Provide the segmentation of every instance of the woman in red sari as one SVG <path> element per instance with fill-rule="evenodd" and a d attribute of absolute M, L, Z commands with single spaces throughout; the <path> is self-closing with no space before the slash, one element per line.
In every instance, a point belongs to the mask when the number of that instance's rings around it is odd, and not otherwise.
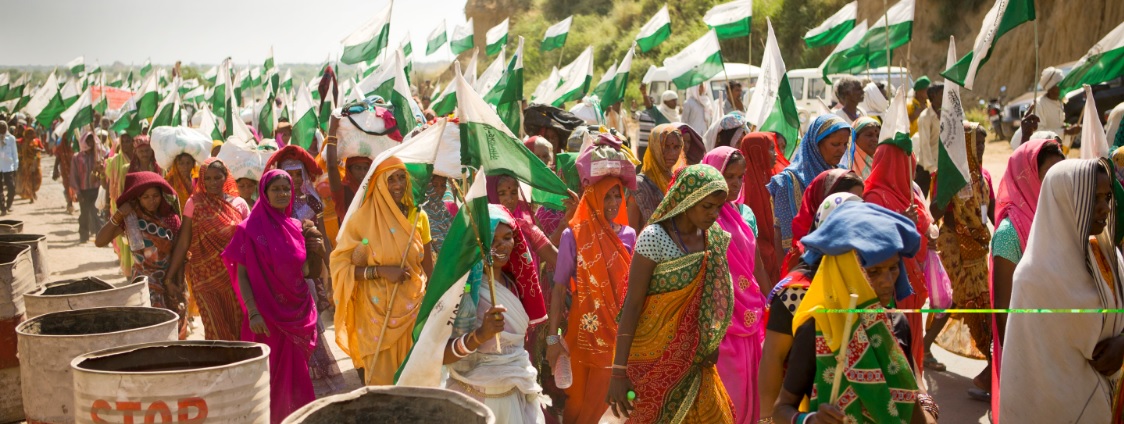
<path fill-rule="evenodd" d="M 746 158 L 747 167 L 743 180 L 743 203 L 752 210 L 758 224 L 757 247 L 762 259 L 769 280 L 758 284 L 770 286 L 781 278 L 779 252 L 781 252 L 774 220 L 772 198 L 766 186 L 771 178 L 782 168 L 783 156 L 779 155 L 774 133 L 762 132 L 755 132 L 745 135 L 741 140 L 739 149 Z"/>
<path fill-rule="evenodd" d="M 203 162 L 201 178 L 196 179 L 194 193 L 185 206 L 180 234 L 172 258 L 170 273 L 174 275 L 183 269 L 186 260 L 187 280 L 200 310 L 206 340 L 219 340 L 236 341 L 240 340 L 241 313 L 238 299 L 225 266 L 219 256 L 229 243 L 237 225 L 247 218 L 250 211 L 248 206 L 238 194 L 235 181 L 223 162 L 213 157 Z"/>
<path fill-rule="evenodd" d="M 935 241 L 929 236 L 932 219 L 921 193 L 913 188 L 913 174 L 916 167 L 916 160 L 911 156 L 912 146 L 909 141 L 899 144 L 892 139 L 878 143 L 870 176 L 865 181 L 865 189 L 863 197 L 866 202 L 876 204 L 906 216 L 915 222 L 919 233 L 928 238 L 928 242 L 923 242 L 918 253 L 912 258 L 902 258 L 908 278 L 914 294 L 898 302 L 897 307 L 904 309 L 921 309 L 928 299 L 928 293 L 919 260 L 927 257 L 929 244 Z M 912 358 L 915 364 L 922 364 L 924 357 L 924 323 L 920 313 L 906 313 L 913 340 L 910 345 L 912 352 L 907 352 Z"/>

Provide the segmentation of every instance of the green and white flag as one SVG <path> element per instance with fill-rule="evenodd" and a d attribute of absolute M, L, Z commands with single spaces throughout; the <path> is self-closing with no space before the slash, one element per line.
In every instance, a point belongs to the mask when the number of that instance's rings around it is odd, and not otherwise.
<path fill-rule="evenodd" d="M 945 70 L 941 75 L 969 90 L 974 87 L 975 78 L 981 68 L 988 60 L 997 41 L 1005 34 L 1016 27 L 1026 22 L 1033 21 L 1035 16 L 1034 0 L 997 0 L 985 16 L 978 34 L 973 45 L 973 50 Z"/>
<path fill-rule="evenodd" d="M 196 113 L 200 116 L 200 124 L 197 130 L 202 133 L 208 136 L 213 140 L 223 140 L 224 138 L 217 121 L 218 118 L 216 117 L 209 107 L 205 106 Z"/>
<path fill-rule="evenodd" d="M 10 87 L 10 77 L 8 73 L 3 73 L 5 74 L 0 74 L 0 101 L 7 101 L 6 96 L 9 91 Z"/>
<path fill-rule="evenodd" d="M 101 94 L 95 102 L 94 101 L 93 110 L 99 114 L 99 115 L 104 116 L 108 110 L 108 96 L 106 95 L 105 84 L 105 77 L 103 73 L 99 86 L 101 86 Z"/>
<path fill-rule="evenodd" d="M 564 47 L 572 22 L 574 16 L 571 16 L 553 25 L 546 30 L 540 49 L 541 51 L 545 52 Z"/>
<path fill-rule="evenodd" d="M 575 60 L 559 71 L 561 78 L 561 85 L 557 86 L 548 94 L 543 97 L 542 103 L 551 105 L 555 107 L 562 107 L 565 102 L 581 100 L 590 89 L 592 83 L 594 62 L 592 46 L 588 46 Z"/>
<path fill-rule="evenodd" d="M 180 81 L 178 77 L 173 80 L 173 88 L 169 94 L 162 100 L 153 118 L 150 128 L 155 128 L 159 126 L 178 126 L 182 124 L 182 119 L 181 115 L 182 105 L 178 92 L 178 88 Z"/>
<path fill-rule="evenodd" d="M 146 59 L 140 70 L 140 75 L 142 78 L 146 76 L 152 71 L 152 67 L 150 59 Z"/>
<path fill-rule="evenodd" d="M 204 75 L 204 79 L 208 82 L 213 83 L 211 84 L 216 84 L 218 73 L 218 66 L 212 66 Z"/>
<path fill-rule="evenodd" d="M 400 50 L 389 57 L 387 62 L 376 71 L 359 83 L 357 88 L 365 97 L 377 94 L 393 106 L 393 113 L 400 133 L 404 135 L 408 133 L 419 124 L 414 116 L 410 103 L 411 93 L 402 64 L 405 60 Z"/>
<path fill-rule="evenodd" d="M 258 116 L 258 128 L 261 132 L 263 137 L 269 138 L 273 138 L 276 125 L 276 121 L 274 112 L 275 98 L 271 93 L 263 104 Z"/>
<path fill-rule="evenodd" d="M 670 17 L 666 4 L 660 10 L 641 27 L 638 35 L 635 41 L 640 48 L 641 53 L 646 53 L 670 37 L 671 31 Z"/>
<path fill-rule="evenodd" d="M 342 40 L 343 48 L 343 53 L 339 60 L 346 64 L 355 64 L 366 61 L 371 61 L 378 57 L 387 46 L 389 39 L 390 23 L 393 1 L 389 1 L 383 10 L 379 12 L 361 27 Z"/>
<path fill-rule="evenodd" d="M 216 74 L 216 80 L 210 101 L 211 111 L 215 116 L 224 119 L 227 115 L 228 92 L 230 92 L 233 84 L 230 77 L 231 73 L 230 67 L 231 67 L 230 59 L 226 58 L 218 67 Z"/>
<path fill-rule="evenodd" d="M 808 47 L 813 48 L 839 44 L 851 31 L 855 26 L 857 19 L 857 1 L 852 1 L 846 5 L 818 26 L 809 30 L 803 38 Z"/>
<path fill-rule="evenodd" d="M 268 57 L 264 60 L 263 67 L 266 72 L 275 68 L 275 62 L 274 58 L 273 45 L 270 48 Z"/>
<path fill-rule="evenodd" d="M 39 88 L 22 109 L 23 112 L 32 117 L 41 125 L 45 127 L 50 127 L 54 120 L 67 109 L 60 94 L 56 75 L 53 71 L 40 88 Z"/>
<path fill-rule="evenodd" d="M 507 64 L 506 60 L 506 54 L 505 49 L 501 49 L 498 56 L 494 59 L 474 83 L 472 83 L 475 90 L 480 93 L 487 93 L 499 80 L 502 76 Z"/>
<path fill-rule="evenodd" d="M 430 109 L 434 112 L 435 116 L 447 116 L 455 112 L 457 105 L 456 93 L 455 89 L 456 87 L 454 83 L 449 83 L 431 103 Z M 459 63 L 456 65 L 459 70 Z"/>
<path fill-rule="evenodd" d="M 413 60 L 412 53 L 413 52 L 411 38 L 408 32 L 398 48 L 403 55 L 404 60 L 401 64 L 408 79 L 412 71 Z"/>
<path fill-rule="evenodd" d="M 206 100 L 205 93 L 206 88 L 200 84 L 183 95 L 183 101 L 193 103 L 197 105 L 203 104 Z"/>
<path fill-rule="evenodd" d="M 54 134 L 59 137 L 89 125 L 93 122 L 92 91 L 87 89 L 78 99 L 78 100 L 59 116 L 63 120 L 55 127 Z"/>
<path fill-rule="evenodd" d="M 602 92 L 600 83 L 593 93 L 597 94 L 600 100 L 600 106 L 603 111 L 609 110 L 609 107 L 614 104 L 623 101 L 627 90 L 628 80 L 635 47 L 631 47 L 619 65 L 615 65 L 611 70 L 606 72 L 606 77 L 602 77 L 602 83 L 606 85 Z M 605 78 L 610 78 L 607 82 Z"/>
<path fill-rule="evenodd" d="M 906 106 L 908 102 L 906 95 L 909 91 L 907 87 L 903 85 L 896 90 L 896 93 L 890 104 L 886 113 L 883 117 L 883 124 L 879 136 L 879 144 L 887 143 L 896 145 L 904 151 L 908 155 L 912 154 L 912 142 L 909 132 L 909 119 Z M 957 121 L 957 128 L 963 136 L 963 126 L 962 121 Z M 938 184 L 941 179 L 938 175 Z"/>
<path fill-rule="evenodd" d="M 262 77 L 261 68 L 255 67 L 249 70 L 249 88 L 244 91 L 250 91 L 254 87 L 259 87 L 262 83 Z"/>
<path fill-rule="evenodd" d="M 123 74 L 119 73 L 114 78 L 108 85 L 115 88 L 123 88 L 125 83 Z"/>
<path fill-rule="evenodd" d="M 747 108 L 746 119 L 749 123 L 757 126 L 760 131 L 776 132 L 788 140 L 797 140 L 799 136 L 800 122 L 786 68 L 770 21 L 767 17 L 768 34 L 761 66 L 761 72 Z M 797 143 L 789 142 L 785 152 L 785 157 L 790 157 Z"/>
<path fill-rule="evenodd" d="M 523 66 L 523 52 L 524 38 L 520 35 L 517 49 L 500 79 L 484 96 L 484 100 L 488 103 L 496 106 L 496 111 L 509 130 L 514 134 L 518 134 L 521 126 L 522 109 L 518 104 L 523 98 L 524 73 Z"/>
<path fill-rule="evenodd" d="M 867 67 L 872 68 L 888 66 L 889 60 L 886 56 L 887 50 L 891 50 L 906 44 L 911 40 L 915 5 L 913 0 L 902 0 L 890 7 L 887 11 L 866 33 L 855 48 L 867 57 Z"/>
<path fill-rule="evenodd" d="M 160 101 L 158 91 L 157 76 L 154 74 L 150 74 L 143 84 L 141 89 L 137 95 L 136 107 L 137 109 L 137 117 L 140 119 L 146 119 L 154 117 Z"/>
<path fill-rule="evenodd" d="M 67 63 L 66 66 L 74 76 L 79 76 L 85 71 L 84 56 L 79 56 Z"/>
<path fill-rule="evenodd" d="M 1079 87 L 1083 84 L 1094 85 L 1114 79 L 1124 75 L 1124 22 L 1110 32 L 1090 49 L 1075 65 L 1072 69 L 1058 85 L 1065 94 Z"/>
<path fill-rule="evenodd" d="M 95 61 L 93 67 L 86 72 L 86 75 L 95 75 L 100 74 L 102 73 L 102 69 L 98 61 Z"/>
<path fill-rule="evenodd" d="M 717 5 L 712 8 L 704 15 L 703 20 L 710 28 L 714 30 L 720 40 L 744 37 L 750 36 L 752 9 L 752 0 L 738 0 L 727 3 Z"/>
<path fill-rule="evenodd" d="M 552 71 L 548 77 L 540 82 L 536 87 L 530 98 L 533 102 L 552 92 L 554 88 L 558 87 L 561 81 L 561 77 L 557 67 L 552 67 Z"/>
<path fill-rule="evenodd" d="M 836 74 L 854 74 L 866 69 L 866 55 L 856 51 L 854 48 L 867 32 L 868 26 L 867 22 L 864 20 L 853 28 L 835 47 L 833 50 L 819 67 L 822 77 L 826 83 L 832 84 L 829 75 Z"/>
<path fill-rule="evenodd" d="M 85 89 L 80 86 L 85 84 L 78 79 L 70 79 L 59 89 L 59 93 L 65 107 L 69 108 L 70 106 L 74 104 Z"/>
<path fill-rule="evenodd" d="M 310 92 L 307 86 L 301 85 L 297 90 L 297 94 L 294 109 L 294 116 L 296 119 L 292 126 L 292 143 L 300 146 L 306 149 L 310 149 L 315 139 L 315 134 L 319 125 L 315 106 L 313 103 Z"/>
<path fill-rule="evenodd" d="M 668 76 L 677 87 L 693 87 L 707 80 L 723 71 L 723 63 L 719 41 L 716 31 L 712 29 L 701 38 L 689 45 L 676 55 L 665 59 L 663 63 Z"/>
<path fill-rule="evenodd" d="M 463 76 L 470 84 L 475 86 L 476 82 L 478 78 L 478 72 L 477 67 L 479 48 L 474 48 L 471 58 L 470 58 L 467 66 L 464 71 Z M 451 86 L 454 86 L 454 92 L 455 90 L 455 84 L 450 83 Z"/>
<path fill-rule="evenodd" d="M 604 73 L 592 90 L 591 94 L 598 97 L 600 100 L 612 85 L 613 76 L 615 75 L 618 65 L 615 61 Z M 546 80 L 543 81 L 545 84 Z"/>
<path fill-rule="evenodd" d="M 23 74 L 13 83 L 11 83 L 7 94 L 1 99 L 5 101 L 25 97 L 24 93 L 30 91 L 27 86 L 29 79 L 29 74 Z"/>
<path fill-rule="evenodd" d="M 508 39 L 509 19 L 504 19 L 501 23 L 488 30 L 486 34 L 486 48 L 485 50 L 486 56 L 491 56 L 500 52 L 507 43 Z"/>
<path fill-rule="evenodd" d="M 427 38 L 427 44 L 426 55 L 431 55 L 447 42 L 447 29 L 445 20 L 442 20 L 439 25 L 435 28 Z"/>
<path fill-rule="evenodd" d="M 453 54 L 457 55 L 474 47 L 474 28 L 473 19 L 469 18 L 467 22 L 455 27 L 451 35 L 450 47 Z"/>
<path fill-rule="evenodd" d="M 283 90 L 287 93 L 292 93 L 293 87 L 293 82 L 292 78 L 291 69 L 287 69 L 284 78 L 281 80 L 280 87 Z"/>
<path fill-rule="evenodd" d="M 1086 101 L 1083 112 L 1081 135 L 1082 137 L 1081 150 L 1080 154 L 1082 159 L 1093 159 L 1108 158 L 1110 150 L 1105 130 L 1101 122 L 1101 116 L 1098 112 L 1095 101 Z M 1095 99 L 1091 86 L 1087 84 L 1083 86 L 1086 99 Z"/>
<path fill-rule="evenodd" d="M 959 87 L 955 81 L 945 80 L 940 120 L 940 142 L 938 146 L 936 191 L 932 195 L 932 203 L 943 210 L 958 192 L 966 188 L 971 180 L 967 156 L 967 145 L 964 130 L 965 115 L 959 92 Z M 908 115 L 905 114 L 905 93 L 907 89 L 903 87 L 893 101 L 901 103 L 899 108 L 905 121 L 905 132 L 909 132 Z M 954 38 L 950 36 L 949 47 L 946 60 L 946 66 L 951 67 L 957 60 Z M 891 103 L 891 113 L 898 112 Z"/>

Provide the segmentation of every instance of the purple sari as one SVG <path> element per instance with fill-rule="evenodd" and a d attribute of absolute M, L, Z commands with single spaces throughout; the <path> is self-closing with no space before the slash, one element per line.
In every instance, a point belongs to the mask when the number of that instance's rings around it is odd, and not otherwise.
<path fill-rule="evenodd" d="M 756 388 L 764 338 L 764 317 L 766 301 L 754 276 L 756 253 L 756 237 L 740 212 L 738 205 L 743 202 L 744 191 L 738 191 L 742 193 L 734 202 L 727 202 L 722 208 L 717 221 L 720 227 L 731 235 L 727 258 L 733 286 L 734 300 L 732 319 L 720 347 L 720 353 L 717 365 L 718 373 L 735 407 L 735 417 L 738 423 L 756 423 L 759 418 L 759 395 Z M 705 155 L 701 163 L 715 167 L 723 173 L 734 153 L 741 154 L 737 149 L 727 146 L 721 146 Z"/>
<path fill-rule="evenodd" d="M 237 226 L 232 240 L 222 255 L 233 281 L 238 281 L 237 270 L 240 265 L 245 268 L 258 310 L 269 329 L 269 336 L 254 334 L 250 329 L 246 308 L 243 301 L 242 340 L 263 343 L 269 346 L 271 423 L 279 423 L 291 413 L 315 399 L 308 363 L 317 342 L 317 313 L 313 297 L 303 275 L 303 265 L 306 255 L 301 225 L 291 215 L 292 203 L 283 213 L 270 206 L 266 192 L 270 183 L 282 178 L 290 179 L 286 171 L 270 170 L 262 176 L 259 186 L 259 201 L 254 206 L 247 220 Z"/>

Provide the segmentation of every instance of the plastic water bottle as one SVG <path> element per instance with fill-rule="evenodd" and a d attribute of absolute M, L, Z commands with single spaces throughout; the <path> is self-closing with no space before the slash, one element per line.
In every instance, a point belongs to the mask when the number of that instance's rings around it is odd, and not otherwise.
<path fill-rule="evenodd" d="M 563 346 L 564 351 L 558 358 L 553 368 L 554 377 L 556 386 L 560 389 L 566 389 L 572 386 L 572 375 L 571 360 L 568 354 L 568 348 L 565 343 L 565 341 L 561 339 L 561 328 L 558 332 L 560 339 L 559 343 Z"/>

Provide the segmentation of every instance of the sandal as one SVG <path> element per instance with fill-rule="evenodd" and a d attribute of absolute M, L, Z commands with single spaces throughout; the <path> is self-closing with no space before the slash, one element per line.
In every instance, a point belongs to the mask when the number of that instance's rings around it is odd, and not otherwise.
<path fill-rule="evenodd" d="M 924 369 L 941 372 L 946 371 L 947 367 L 943 364 L 938 361 L 931 353 L 927 353 L 924 358 L 923 363 Z"/>

